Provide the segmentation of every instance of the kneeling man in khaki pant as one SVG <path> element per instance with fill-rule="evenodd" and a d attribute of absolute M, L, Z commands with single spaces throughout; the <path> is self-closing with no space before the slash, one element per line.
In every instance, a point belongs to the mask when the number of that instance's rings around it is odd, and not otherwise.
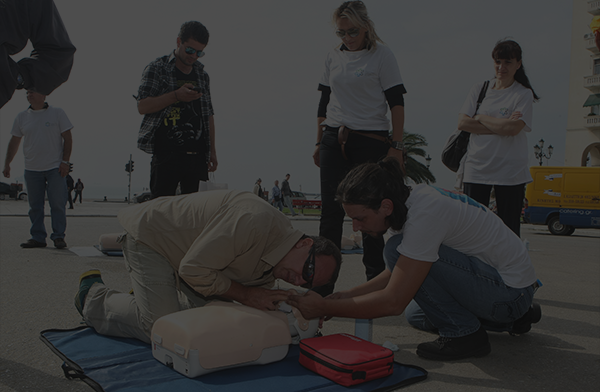
<path fill-rule="evenodd" d="M 278 302 L 288 299 L 288 292 L 284 290 L 272 290 L 275 280 L 280 279 L 297 286 L 312 288 L 331 285 L 336 281 L 341 263 L 341 253 L 332 242 L 321 237 L 308 237 L 293 227 L 286 216 L 252 193 L 233 190 L 223 190 L 157 198 L 149 202 L 121 210 L 118 218 L 126 233 L 123 240 L 125 264 L 131 278 L 133 294 L 122 293 L 105 286 L 97 269 L 82 274 L 75 304 L 87 324 L 95 328 L 98 333 L 114 336 L 136 338 L 150 344 L 150 333 L 154 322 L 162 316 L 192 307 L 201 306 L 216 298 L 231 300 L 262 310 L 276 310 Z"/>

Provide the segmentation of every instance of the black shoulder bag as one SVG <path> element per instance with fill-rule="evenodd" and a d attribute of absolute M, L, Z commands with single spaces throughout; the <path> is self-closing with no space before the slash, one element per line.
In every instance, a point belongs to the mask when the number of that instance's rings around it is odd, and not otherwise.
<path fill-rule="evenodd" d="M 462 157 L 466 154 L 470 138 L 470 133 L 462 130 L 457 130 L 450 135 L 450 136 L 444 147 L 442 154 L 442 161 L 444 165 L 454 172 L 458 171 Z M 476 110 L 473 116 L 475 116 L 486 94 L 489 83 L 489 81 L 485 81 L 479 95 L 477 102 Z"/>

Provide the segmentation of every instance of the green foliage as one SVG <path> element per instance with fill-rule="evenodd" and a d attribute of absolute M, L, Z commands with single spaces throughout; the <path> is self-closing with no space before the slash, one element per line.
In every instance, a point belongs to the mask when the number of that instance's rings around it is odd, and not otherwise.
<path fill-rule="evenodd" d="M 427 166 L 414 158 L 414 156 L 419 156 L 425 158 L 427 154 L 423 148 L 428 145 L 425 137 L 419 134 L 404 131 L 403 136 L 403 141 L 405 152 L 405 164 L 406 176 L 412 179 L 417 184 L 424 182 L 428 184 L 431 183 L 435 183 L 436 179 Z"/>

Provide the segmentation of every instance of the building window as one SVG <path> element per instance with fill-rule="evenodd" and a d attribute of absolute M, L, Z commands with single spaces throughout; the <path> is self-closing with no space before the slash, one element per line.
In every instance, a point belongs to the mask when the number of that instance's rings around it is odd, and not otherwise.
<path fill-rule="evenodd" d="M 599 75 L 600 73 L 600 59 L 594 59 L 594 63 L 593 72 L 594 75 Z"/>

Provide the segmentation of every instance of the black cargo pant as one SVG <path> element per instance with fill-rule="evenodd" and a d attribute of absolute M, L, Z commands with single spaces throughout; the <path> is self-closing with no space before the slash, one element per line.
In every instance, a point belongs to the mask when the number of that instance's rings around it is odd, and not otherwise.
<path fill-rule="evenodd" d="M 153 198 L 164 196 L 172 196 L 176 195 L 177 186 L 180 185 L 181 194 L 186 194 L 198 192 L 200 181 L 208 181 L 208 169 L 205 152 L 193 153 L 184 153 L 174 153 L 154 154 L 151 163 L 151 171 L 150 188 Z"/>
<path fill-rule="evenodd" d="M 381 141 L 360 135 L 351 133 L 348 137 L 345 149 L 347 159 L 343 156 L 338 139 L 338 128 L 326 127 L 323 133 L 320 146 L 320 170 L 322 209 L 320 223 L 320 230 L 319 235 L 329 239 L 341 249 L 341 242 L 345 212 L 340 204 L 334 200 L 337 187 L 349 171 L 357 165 L 368 162 L 376 162 L 387 155 L 389 145 Z M 365 267 L 367 279 L 371 279 L 386 269 L 383 257 L 384 242 L 383 238 L 375 238 L 363 234 L 363 263 Z M 370 131 L 380 136 L 388 137 L 388 131 Z"/>

